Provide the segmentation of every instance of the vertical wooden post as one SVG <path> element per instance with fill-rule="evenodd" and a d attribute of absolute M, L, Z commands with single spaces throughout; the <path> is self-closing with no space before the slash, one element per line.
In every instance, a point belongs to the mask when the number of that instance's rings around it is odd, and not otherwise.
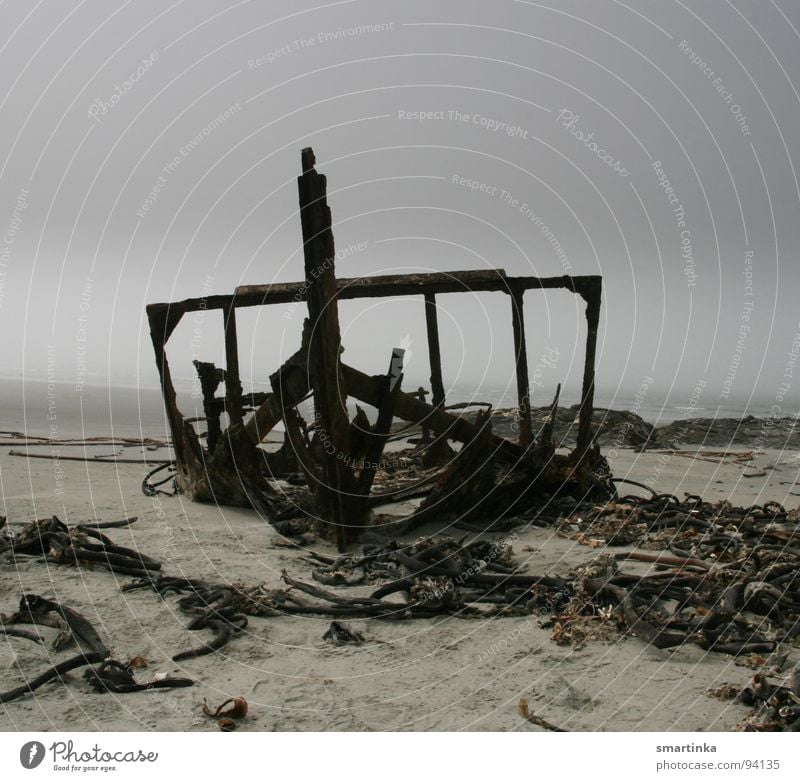
<path fill-rule="evenodd" d="M 172 445 L 178 464 L 183 463 L 187 459 L 183 427 L 183 418 L 177 408 L 176 395 L 172 382 L 166 354 L 166 343 L 171 332 L 168 313 L 154 307 L 148 307 L 147 311 L 151 335 L 166 413 L 172 439 Z"/>
<path fill-rule="evenodd" d="M 445 405 L 445 394 L 442 375 L 441 355 L 438 322 L 438 314 L 435 294 L 427 292 L 424 296 L 425 303 L 426 323 L 427 336 L 431 374 L 430 378 L 432 395 L 431 402 L 432 406 L 438 409 L 443 409 Z M 439 436 L 428 446 L 424 461 L 426 465 L 446 462 L 453 456 L 445 436 Z M 423 442 L 425 438 L 425 428 L 423 428 Z"/>
<path fill-rule="evenodd" d="M 425 305 L 427 336 L 431 376 L 432 405 L 436 407 L 444 406 L 445 400 L 445 394 L 443 385 L 437 309 L 435 294 L 426 293 L 424 297 Z"/>
<path fill-rule="evenodd" d="M 239 368 L 238 345 L 236 325 L 236 312 L 233 300 L 226 311 L 224 323 L 225 331 L 225 342 L 226 364 L 225 375 L 226 397 L 226 411 L 228 412 L 230 425 L 241 424 L 243 419 L 242 402 L 242 388 L 240 380 Z"/>
<path fill-rule="evenodd" d="M 221 436 L 220 415 L 220 408 L 215 402 L 215 396 L 222 377 L 224 377 L 224 371 L 218 370 L 213 363 L 194 360 L 193 363 L 196 369 L 202 392 L 204 414 L 206 418 L 207 435 L 206 444 L 209 453 L 213 453 Z"/>
<path fill-rule="evenodd" d="M 598 276 L 590 279 L 581 285 L 578 291 L 586 302 L 586 310 L 587 332 L 584 371 L 576 450 L 579 465 L 583 460 L 592 442 L 592 423 L 595 374 L 596 347 L 602 294 L 602 278 Z"/>
<path fill-rule="evenodd" d="M 176 476 L 180 489 L 189 493 L 193 498 L 196 470 L 202 459 L 199 444 L 190 423 L 186 423 L 177 406 L 176 393 L 172 381 L 166 353 L 166 344 L 170 336 L 181 319 L 182 312 L 154 305 L 147 308 L 151 336 L 160 380 L 176 463 Z"/>
<path fill-rule="evenodd" d="M 516 288 L 511 290 L 512 313 L 512 325 L 514 342 L 516 377 L 518 401 L 519 443 L 526 447 L 532 443 L 532 436 L 529 382 L 524 318 L 523 301 L 524 290 Z"/>
<path fill-rule="evenodd" d="M 421 443 L 426 445 L 431 443 L 432 440 L 431 436 L 431 432 L 428 426 L 423 423 L 421 426 Z M 420 386 L 415 394 L 409 394 L 411 395 L 415 395 L 418 400 L 424 402 L 426 397 L 429 393 L 424 387 Z"/>
<path fill-rule="evenodd" d="M 349 421 L 345 405 L 346 393 L 339 368 L 341 345 L 334 260 L 335 253 L 331 214 L 326 197 L 326 176 L 316 173 L 314 154 L 312 148 L 304 148 L 301 155 L 302 174 L 298 179 L 300 211 L 304 248 L 306 296 L 311 330 L 308 349 L 309 369 L 312 376 L 317 434 L 321 439 L 323 456 L 323 485 L 317 493 L 319 509 L 334 526 L 337 545 L 341 551 L 353 535 L 346 528 L 363 526 L 366 519 L 366 504 L 358 497 L 354 471 L 344 462 L 349 454 Z"/>

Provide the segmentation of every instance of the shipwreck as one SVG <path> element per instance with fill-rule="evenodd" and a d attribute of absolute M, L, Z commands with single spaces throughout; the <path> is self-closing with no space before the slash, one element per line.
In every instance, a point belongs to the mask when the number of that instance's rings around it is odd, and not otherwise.
<path fill-rule="evenodd" d="M 239 286 L 231 293 L 146 306 L 173 449 L 176 489 L 194 501 L 252 507 L 274 523 L 300 517 L 313 521 L 317 531 L 343 548 L 380 523 L 374 508 L 414 495 L 426 495 L 407 523 L 431 519 L 467 518 L 480 523 L 534 508 L 556 495 L 583 498 L 599 487 L 604 462 L 593 442 L 592 422 L 596 344 L 602 292 L 601 276 L 509 276 L 501 269 L 343 278 L 336 276 L 334 239 L 325 176 L 316 171 L 314 153 L 309 147 L 301 152 L 302 174 L 298 177 L 299 207 L 304 253 L 304 278 L 297 282 Z M 467 415 L 464 405 L 447 405 L 437 317 L 437 294 L 494 292 L 506 295 L 510 301 L 516 373 L 518 435 L 516 441 L 493 434 L 489 410 Z M 587 330 L 576 447 L 567 453 L 557 451 L 550 425 L 535 432 L 532 427 L 523 301 L 526 291 L 570 290 L 584 301 Z M 388 368 L 385 375 L 371 376 L 344 362 L 338 312 L 339 300 L 417 295 L 422 299 L 430 367 L 430 392 L 403 390 L 403 349 L 396 348 L 387 356 Z M 270 390 L 244 394 L 240 377 L 237 337 L 237 309 L 304 301 L 308 312 L 299 349 L 269 376 Z M 203 418 L 187 418 L 179 410 L 165 347 L 183 315 L 202 309 L 223 311 L 225 367 L 195 360 L 203 398 Z M 387 488 L 376 486 L 376 478 L 395 420 L 424 431 L 410 456 L 421 468 Z M 270 453 L 261 443 L 280 423 L 284 428 L 282 448 Z M 375 408 L 377 416 L 373 423 L 360 407 L 351 420 L 347 399 Z M 306 420 L 298 409 L 306 399 L 313 399 L 313 420 Z"/>

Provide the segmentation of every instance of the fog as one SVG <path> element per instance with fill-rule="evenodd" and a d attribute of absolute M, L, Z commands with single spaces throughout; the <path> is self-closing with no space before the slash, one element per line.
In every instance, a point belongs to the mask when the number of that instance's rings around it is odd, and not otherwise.
<path fill-rule="evenodd" d="M 549 3 L 474 0 L 299 2 L 43 2 L 4 2 L 0 40 L 0 319 L 0 368 L 7 377 L 49 378 L 73 385 L 115 383 L 153 387 L 158 381 L 143 307 L 148 303 L 231 291 L 239 284 L 300 280 L 303 269 L 296 182 L 302 146 L 314 146 L 318 169 L 328 177 L 340 276 L 492 268 L 528 275 L 601 274 L 605 280 L 596 379 L 602 400 L 623 407 L 644 383 L 652 397 L 680 407 L 702 386 L 703 405 L 777 405 L 784 414 L 797 413 L 800 382 L 793 376 L 800 343 L 797 173 L 800 106 L 800 9 L 788 2 L 554 0 Z M 514 389 L 510 302 L 503 294 L 439 296 L 445 378 L 449 388 Z M 407 349 L 406 385 L 428 384 L 423 302 L 411 298 L 341 303 L 342 333 L 348 363 L 371 373 L 385 370 L 393 346 Z M 585 329 L 582 302 L 567 292 L 528 292 L 525 299 L 530 372 L 544 355 L 557 353 L 533 399 L 545 404 L 559 381 L 575 399 L 581 378 Z M 245 384 L 263 389 L 269 375 L 298 345 L 304 310 L 288 306 L 242 312 L 239 328 Z M 191 377 L 191 357 L 222 361 L 221 317 L 186 317 L 169 345 L 176 377 Z"/>

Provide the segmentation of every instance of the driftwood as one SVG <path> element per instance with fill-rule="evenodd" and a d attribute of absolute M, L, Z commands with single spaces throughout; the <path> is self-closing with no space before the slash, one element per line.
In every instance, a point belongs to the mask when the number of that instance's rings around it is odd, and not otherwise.
<path fill-rule="evenodd" d="M 570 732 L 568 730 L 561 728 L 530 712 L 527 698 L 521 698 L 518 705 L 519 714 L 522 718 L 530 723 L 541 727 L 548 731 L 557 732 Z"/>
<path fill-rule="evenodd" d="M 157 439 L 148 437 L 143 438 L 113 437 L 100 436 L 84 438 L 54 438 L 13 431 L 0 431 L 0 438 L 5 439 L 20 445 L 65 446 L 85 447 L 98 446 L 108 446 L 125 448 L 140 447 L 152 450 L 169 447 L 170 443 L 168 440 Z"/>
<path fill-rule="evenodd" d="M 64 461 L 73 461 L 93 463 L 126 464 L 169 464 L 173 462 L 166 459 L 152 459 L 144 455 L 140 459 L 130 458 L 104 457 L 91 457 L 69 456 L 50 454 L 44 454 L 16 451 L 12 449 L 7 455 L 14 456 L 23 457 L 31 459 L 42 459 Z"/>

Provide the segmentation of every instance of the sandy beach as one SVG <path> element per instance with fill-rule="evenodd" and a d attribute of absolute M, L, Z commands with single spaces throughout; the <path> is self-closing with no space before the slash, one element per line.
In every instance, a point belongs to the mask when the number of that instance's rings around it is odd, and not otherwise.
<path fill-rule="evenodd" d="M 4 555 L 0 559 L 0 613 L 12 614 L 22 593 L 35 593 L 61 602 L 84 614 L 95 626 L 118 659 L 145 658 L 144 679 L 165 673 L 194 678 L 194 687 L 117 695 L 92 692 L 78 670 L 16 701 L 0 706 L 0 730 L 218 730 L 215 722 L 202 716 L 203 699 L 215 706 L 232 695 L 245 697 L 251 709 L 240 730 L 540 730 L 518 716 L 518 701 L 525 696 L 537 713 L 567 730 L 733 730 L 749 711 L 743 706 L 707 696 L 708 689 L 726 683 L 745 685 L 754 672 L 724 653 L 708 653 L 691 644 L 661 651 L 634 637 L 612 633 L 578 647 L 556 645 L 545 615 L 474 620 L 446 617 L 406 621 L 354 620 L 347 623 L 364 634 L 367 643 L 359 647 L 334 647 L 322 639 L 330 618 L 301 616 L 250 619 L 248 628 L 218 653 L 175 664 L 170 657 L 199 643 L 172 595 L 163 600 L 151 591 L 120 592 L 120 585 L 130 580 L 105 570 L 56 567 L 32 559 L 16 564 Z M 282 538 L 254 511 L 186 502 L 181 496 L 146 498 L 139 487 L 147 468 L 136 464 L 94 464 L 61 460 L 63 475 L 55 476 L 52 461 L 9 456 L 7 447 L 0 458 L 3 512 L 12 531 L 34 519 L 56 515 L 68 524 L 139 516 L 135 525 L 108 532 L 113 541 L 159 559 L 168 573 L 227 583 L 234 581 L 278 587 L 283 568 L 296 577 L 308 577 L 304 551 L 285 547 Z M 792 451 L 765 450 L 746 466 L 618 449 L 610 464 L 616 476 L 654 484 L 655 491 L 702 494 L 709 501 L 724 499 L 743 506 L 775 499 L 791 509 L 798 505 L 796 481 L 800 456 Z M 512 541 L 515 558 L 529 574 L 563 574 L 603 552 L 559 536 L 555 530 L 521 526 L 514 531 L 487 536 Z M 5 690 L 75 652 L 54 652 L 23 639 L 9 637 L 0 641 L 0 680 Z M 463 531 L 427 525 L 407 537 L 441 533 L 461 537 Z M 330 554 L 333 546 L 320 540 L 311 549 Z M 42 630 L 49 642 L 55 630 Z M 126 458 L 141 452 L 129 447 Z"/>

